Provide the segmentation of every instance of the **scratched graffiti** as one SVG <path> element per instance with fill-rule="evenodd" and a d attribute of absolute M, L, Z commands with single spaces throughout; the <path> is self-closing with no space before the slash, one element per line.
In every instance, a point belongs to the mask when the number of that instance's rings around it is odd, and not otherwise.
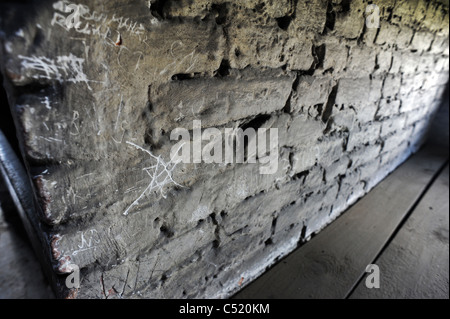
<path fill-rule="evenodd" d="M 80 244 L 77 244 L 78 249 L 73 251 L 71 255 L 74 256 L 81 252 L 93 249 L 95 249 L 100 242 L 100 238 L 98 233 L 96 229 L 92 229 L 84 232 L 80 232 Z"/>
<path fill-rule="evenodd" d="M 126 143 L 141 151 L 146 153 L 155 162 L 152 166 L 143 168 L 143 169 L 149 177 L 149 182 L 147 186 L 137 199 L 136 198 L 133 202 L 125 211 L 122 215 L 127 215 L 133 207 L 139 204 L 139 202 L 146 194 L 154 192 L 159 192 L 163 198 L 166 198 L 166 195 L 164 191 L 165 186 L 172 184 L 181 187 L 183 186 L 179 184 L 173 179 L 173 171 L 178 163 L 173 161 L 171 158 L 169 162 L 165 162 L 160 156 L 153 155 L 150 151 L 143 148 L 131 142 L 127 141 Z"/>
<path fill-rule="evenodd" d="M 97 35 L 105 39 L 111 36 L 112 30 L 119 32 L 128 32 L 132 35 L 139 37 L 146 30 L 142 24 L 125 17 L 118 17 L 114 14 L 111 16 L 91 10 L 88 6 L 81 4 L 77 4 L 67 0 L 62 0 L 54 3 L 53 7 L 55 11 L 50 25 L 57 25 L 67 30 L 68 31 L 72 29 L 79 33 L 90 35 Z"/>
<path fill-rule="evenodd" d="M 164 69 L 160 71 L 160 75 L 164 75 L 170 71 L 175 71 L 181 66 L 188 65 L 184 72 L 185 73 L 193 72 L 192 71 L 195 65 L 198 61 L 198 57 L 195 53 L 195 50 L 186 55 L 182 55 L 178 54 L 178 50 L 180 50 L 186 45 L 181 41 L 175 41 L 171 44 L 170 53 L 171 57 L 173 58 L 173 62 L 167 65 Z"/>
<path fill-rule="evenodd" d="M 97 36 L 105 40 L 105 43 L 120 48 L 117 59 L 119 65 L 126 72 L 136 72 L 144 61 L 145 55 L 143 51 L 134 51 L 125 46 L 122 40 L 122 34 L 127 32 L 129 36 L 134 36 L 149 48 L 153 48 L 153 45 L 147 42 L 146 30 L 143 24 L 126 17 L 119 16 L 96 12 L 91 10 L 87 5 L 79 4 L 66 0 L 60 0 L 53 4 L 54 11 L 51 23 L 52 26 L 59 26 L 68 31 L 73 30 L 80 34 Z M 180 40 L 176 40 L 171 45 L 168 57 L 170 62 L 160 68 L 156 66 L 154 73 L 145 71 L 152 75 L 157 75 L 169 78 L 176 73 L 189 73 L 193 71 L 198 62 L 198 56 L 195 49 L 188 50 L 185 44 Z M 133 60 L 133 67 L 129 68 L 125 66 Z M 150 19 L 149 24 L 155 24 L 154 19 Z"/>
<path fill-rule="evenodd" d="M 22 60 L 21 65 L 25 72 L 30 77 L 34 79 L 40 79 L 55 80 L 60 82 L 85 83 L 90 90 L 89 82 L 95 82 L 90 80 L 89 80 L 83 70 L 84 59 L 77 57 L 70 53 L 68 56 L 59 56 L 54 59 L 42 56 L 33 56 L 29 57 L 20 55 L 18 57 Z"/>

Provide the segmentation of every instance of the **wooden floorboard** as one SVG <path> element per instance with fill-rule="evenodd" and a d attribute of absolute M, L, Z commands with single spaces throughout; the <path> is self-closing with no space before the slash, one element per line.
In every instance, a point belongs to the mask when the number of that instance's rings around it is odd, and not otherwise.
<path fill-rule="evenodd" d="M 418 205 L 390 243 L 375 262 L 380 268 L 380 289 L 367 289 L 364 279 L 349 298 L 434 298 L 449 299 L 449 165 L 445 169 L 427 192 Z"/>
<path fill-rule="evenodd" d="M 235 295 L 234 298 L 345 298 L 364 274 L 365 267 L 372 263 L 402 220 L 420 197 L 433 177 L 446 161 L 448 154 L 436 151 L 435 149 L 425 148 L 413 156 L 396 170 L 353 206 L 343 215 L 326 228 L 310 241 L 289 255 L 257 279 Z"/>

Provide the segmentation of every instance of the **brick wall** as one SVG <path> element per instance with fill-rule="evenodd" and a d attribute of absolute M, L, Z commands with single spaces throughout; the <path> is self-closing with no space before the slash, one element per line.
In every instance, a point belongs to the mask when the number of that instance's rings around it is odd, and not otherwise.
<path fill-rule="evenodd" d="M 28 5 L 6 4 L 1 14 L 1 66 L 27 169 L 35 190 L 35 203 L 41 220 L 36 226 L 43 257 L 53 263 L 53 283 L 59 295 L 84 298 L 125 297 L 228 297 L 260 274 L 264 269 L 321 230 L 420 147 L 449 77 L 448 6 L 437 1 L 373 1 L 380 8 L 380 28 L 369 28 L 365 25 L 367 1 L 236 0 L 118 1 L 62 1 Z M 201 120 L 202 128 L 278 128 L 279 164 L 275 174 L 259 175 L 259 164 L 178 164 L 173 171 L 164 171 L 175 181 L 154 192 L 145 192 L 150 176 L 143 168 L 156 164 L 169 164 L 170 147 L 174 146 L 168 134 L 177 126 L 192 130 L 193 120 Z M 81 289 L 69 291 L 64 288 L 64 277 L 75 265 L 81 268 Z"/>

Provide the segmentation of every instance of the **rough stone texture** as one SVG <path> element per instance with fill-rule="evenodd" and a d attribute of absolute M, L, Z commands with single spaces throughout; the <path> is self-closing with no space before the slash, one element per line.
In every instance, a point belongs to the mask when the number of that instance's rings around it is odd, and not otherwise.
<path fill-rule="evenodd" d="M 99 298 L 180 297 L 228 297 L 276 261 L 323 228 L 419 148 L 448 80 L 448 5 L 431 1 L 380 1 L 381 29 L 370 29 L 365 26 L 365 9 L 369 1 L 184 0 L 180 1 L 65 1 L 6 4 L 1 8 L 1 68 L 29 176 L 34 186 L 43 255 L 54 264 L 53 285 L 59 297 Z M 276 174 L 259 175 L 259 164 L 178 164 L 175 168 L 170 161 L 170 133 L 176 126 L 192 130 L 192 120 L 201 120 L 203 128 L 278 127 L 279 163 Z M 151 182 L 144 168 L 157 164 L 168 165 L 169 171 L 161 171 L 175 181 L 147 191 L 137 205 L 132 205 Z M 63 282 L 73 263 L 81 268 L 81 289 L 68 291 Z"/>

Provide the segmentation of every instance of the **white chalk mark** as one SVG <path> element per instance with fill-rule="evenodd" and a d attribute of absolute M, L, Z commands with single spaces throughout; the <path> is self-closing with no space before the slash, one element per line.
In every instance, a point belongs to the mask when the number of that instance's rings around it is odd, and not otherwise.
<path fill-rule="evenodd" d="M 113 141 L 117 144 L 121 144 L 122 143 L 125 132 L 123 132 L 121 137 L 120 141 L 117 140 L 113 137 L 111 137 Z"/>
<path fill-rule="evenodd" d="M 31 72 L 31 77 L 35 79 L 42 79 L 55 80 L 61 82 L 65 81 L 75 83 L 85 83 L 90 90 L 89 82 L 100 82 L 98 81 L 89 80 L 83 70 L 84 59 L 76 57 L 71 52 L 69 56 L 59 56 L 55 59 L 51 59 L 43 56 L 34 56 L 28 57 L 20 55 L 18 57 L 23 60 L 21 63 L 26 72 Z"/>
<path fill-rule="evenodd" d="M 123 96 L 121 93 L 121 99 L 119 105 L 118 113 L 117 114 L 115 126 L 114 130 L 116 131 L 122 109 L 123 105 Z"/>
<path fill-rule="evenodd" d="M 75 127 L 76 131 L 77 131 L 76 133 L 72 133 L 72 131 L 68 132 L 72 135 L 76 135 L 75 136 L 80 134 L 78 126 L 76 123 L 77 119 L 78 121 L 79 115 L 78 111 L 73 111 L 73 117 L 71 122 L 71 126 Z"/>
<path fill-rule="evenodd" d="M 159 156 L 153 155 L 150 151 L 143 148 L 139 146 L 134 143 L 127 141 L 126 143 L 144 152 L 150 156 L 150 158 L 156 161 L 155 165 L 148 167 L 142 169 L 150 176 L 150 181 L 148 185 L 140 195 L 125 211 L 122 215 L 128 215 L 131 208 L 137 205 L 147 192 L 159 191 L 162 197 L 166 199 L 166 195 L 164 192 L 164 187 L 172 183 L 178 186 L 183 187 L 174 180 L 172 174 L 176 166 L 180 162 L 173 162 L 173 158 L 167 163 Z M 173 154 L 178 154 L 179 149 L 184 145 L 182 143 L 178 150 Z"/>
<path fill-rule="evenodd" d="M 178 46 L 183 47 L 184 45 L 182 41 L 180 40 L 176 40 L 178 41 L 174 41 L 171 45 L 170 53 L 173 58 L 176 59 L 178 58 L 175 56 L 173 50 L 174 52 L 174 46 L 176 45 L 180 45 Z"/>
<path fill-rule="evenodd" d="M 117 57 L 117 62 L 120 67 L 123 68 L 123 67 L 120 62 L 120 57 L 123 49 L 125 49 L 131 52 L 126 46 L 122 45 L 121 45 L 119 49 L 119 51 Z M 115 46 L 116 46 L 115 42 L 114 45 Z"/>
<path fill-rule="evenodd" d="M 63 142 L 63 140 L 57 139 L 52 137 L 48 137 L 47 139 L 47 137 L 39 136 L 41 138 L 49 142 Z"/>
<path fill-rule="evenodd" d="M 78 253 L 93 249 L 94 249 L 98 246 L 92 246 L 94 247 L 89 247 L 73 251 L 72 254 L 72 256 L 76 256 Z"/>
<path fill-rule="evenodd" d="M 138 187 L 134 186 L 134 187 L 129 188 L 124 192 L 125 194 L 130 192 L 134 192 L 134 191 L 138 190 Z"/>
<path fill-rule="evenodd" d="M 47 139 L 58 142 L 63 142 L 63 140 L 54 138 L 52 137 L 50 137 Z"/>
<path fill-rule="evenodd" d="M 133 186 L 127 189 L 127 191 L 126 189 L 124 193 L 134 192 L 135 191 L 139 189 L 141 187 L 136 185 L 134 186 Z M 142 180 L 136 183 L 137 184 L 141 184 L 146 181 L 144 180 Z"/>
<path fill-rule="evenodd" d="M 103 13 L 99 13 L 95 11 L 91 11 L 87 5 L 74 3 L 67 0 L 63 0 L 54 3 L 52 7 L 56 10 L 51 21 L 51 25 L 58 25 L 67 31 L 74 30 L 79 33 L 96 35 L 105 38 L 110 34 L 110 27 L 116 26 L 117 30 L 124 30 L 130 33 L 131 35 L 136 36 L 140 39 L 140 35 L 144 33 L 145 29 L 142 23 L 139 23 L 128 18 L 118 17 L 115 14 L 111 17 Z"/>
<path fill-rule="evenodd" d="M 73 37 L 69 37 L 69 39 L 74 40 L 84 41 L 87 39 L 85 38 L 81 38 Z"/>
<path fill-rule="evenodd" d="M 51 109 L 50 102 L 48 96 L 45 97 L 43 102 L 45 106 L 47 109 Z"/>
<path fill-rule="evenodd" d="M 86 174 L 79 176 L 76 178 L 77 180 L 82 178 L 95 174 L 93 173 L 90 173 Z"/>
<path fill-rule="evenodd" d="M 183 61 L 184 59 L 190 56 L 190 64 L 188 68 L 186 69 L 185 73 L 189 73 L 193 67 L 194 67 L 197 62 L 198 58 L 194 53 L 195 53 L 195 50 L 194 50 L 184 58 L 183 57 Z"/>
<path fill-rule="evenodd" d="M 139 51 L 137 51 L 133 53 L 133 55 L 135 54 L 139 54 L 139 56 L 135 67 L 135 71 L 137 71 L 138 70 L 140 61 L 144 55 L 143 52 Z"/>
<path fill-rule="evenodd" d="M 85 232 L 81 232 L 81 245 L 76 245 L 79 249 L 72 252 L 72 256 L 76 256 L 78 253 L 89 250 L 94 249 L 95 249 L 100 242 L 100 238 L 96 229 L 92 229 L 90 230 Z M 89 235 L 88 240 L 85 238 L 85 234 Z"/>

